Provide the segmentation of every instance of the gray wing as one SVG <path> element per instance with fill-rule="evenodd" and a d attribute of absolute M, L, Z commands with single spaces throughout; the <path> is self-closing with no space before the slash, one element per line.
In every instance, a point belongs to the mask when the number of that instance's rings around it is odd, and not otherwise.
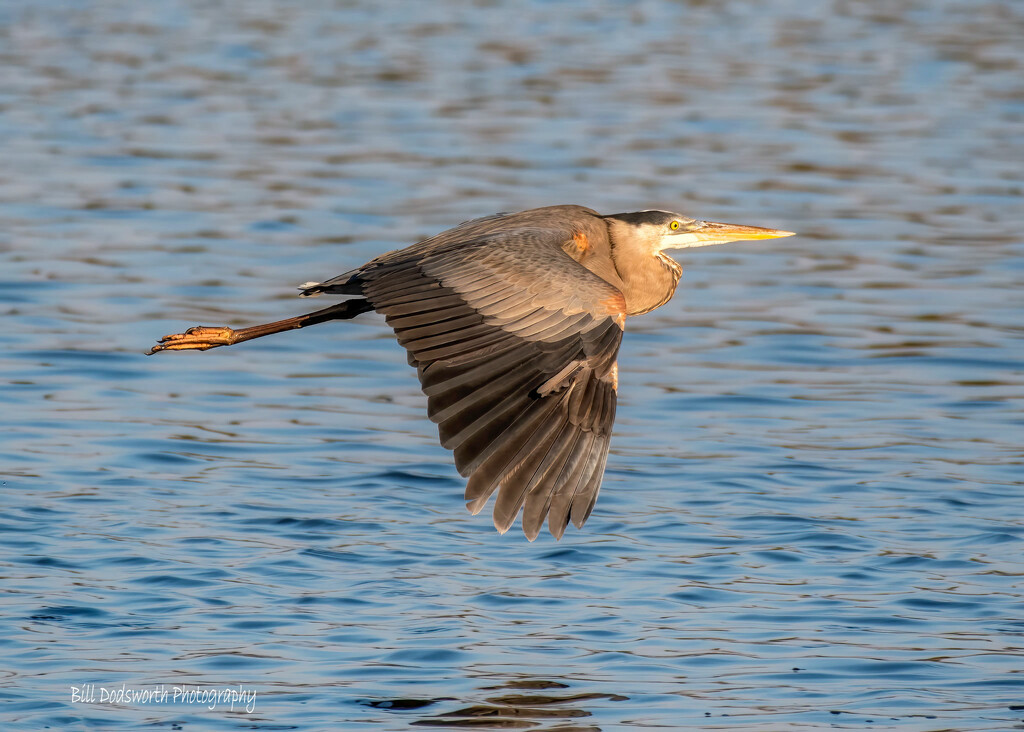
<path fill-rule="evenodd" d="M 494 509 L 494 526 L 504 534 L 524 506 L 523 529 L 528 538 L 535 539 L 547 515 L 550 532 L 560 538 L 570 520 L 580 528 L 592 512 L 603 476 L 616 405 L 617 373 L 616 358 L 623 331 L 625 303 L 621 292 L 571 259 L 561 248 L 570 236 L 564 232 L 530 228 L 481 237 L 460 247 L 418 257 L 396 257 L 385 263 L 373 262 L 357 274 L 365 296 L 384 315 L 418 371 L 431 419 L 438 424 L 442 446 L 453 450 L 457 469 L 469 479 L 466 491 L 467 506 L 475 515 L 500 486 Z"/>

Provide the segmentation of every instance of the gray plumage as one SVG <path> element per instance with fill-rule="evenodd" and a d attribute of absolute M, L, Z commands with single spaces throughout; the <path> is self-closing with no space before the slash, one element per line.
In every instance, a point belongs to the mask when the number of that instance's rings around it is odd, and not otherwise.
<path fill-rule="evenodd" d="M 465 496 L 469 510 L 477 514 L 497 490 L 493 515 L 496 528 L 504 534 L 522 511 L 524 534 L 534 540 L 547 517 L 549 531 L 559 539 L 570 521 L 580 528 L 593 510 L 603 476 L 616 409 L 617 355 L 627 317 L 648 312 L 671 299 L 682 271 L 662 250 L 748 238 L 773 238 L 790 232 L 697 221 L 671 212 L 651 211 L 605 216 L 581 206 L 556 206 L 474 219 L 412 246 L 383 254 L 361 267 L 320 283 L 303 284 L 303 297 L 323 294 L 361 296 L 313 314 L 243 330 L 200 327 L 165 338 L 151 351 L 205 349 L 333 319 L 345 319 L 370 309 L 383 314 L 415 367 L 443 446 L 453 451 L 456 467 L 468 480 Z"/>

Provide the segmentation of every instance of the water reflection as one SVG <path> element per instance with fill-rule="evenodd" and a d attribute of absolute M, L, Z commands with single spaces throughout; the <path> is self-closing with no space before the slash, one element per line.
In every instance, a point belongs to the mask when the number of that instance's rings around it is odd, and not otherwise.
<path fill-rule="evenodd" d="M 407 722 L 412 726 L 435 727 L 468 727 L 490 729 L 532 729 L 544 724 L 559 723 L 557 729 L 581 732 L 602 729 L 584 722 L 594 714 L 586 709 L 588 703 L 628 701 L 628 697 L 614 694 L 588 693 L 572 693 L 569 684 L 545 679 L 524 677 L 499 684 L 479 687 L 480 700 L 467 706 L 459 706 L 457 700 L 450 698 L 418 699 L 402 698 L 394 699 L 364 700 L 359 702 L 375 709 L 393 710 L 397 713 L 425 710 L 439 704 L 459 707 L 450 711 L 435 711 Z M 402 714 L 403 722 L 409 715 Z"/>
<path fill-rule="evenodd" d="M 2 501 L 0 537 L 4 583 L 5 728 L 280 727 L 316 729 L 395 724 L 698 727 L 763 729 L 837 725 L 1006 729 L 1020 723 L 1021 483 L 1024 257 L 1019 222 L 1024 17 L 1015 4 L 950 0 L 885 7 L 841 0 L 806 5 L 722 3 L 407 4 L 399 15 L 367 3 L 70 5 L 15 1 L 0 6 L 0 55 L 8 72 L 0 89 L 0 313 Z M 464 513 L 461 482 L 422 415 L 423 399 L 391 334 L 374 318 L 251 344 L 245 351 L 160 361 L 140 355 L 155 337 L 192 323 L 260 323 L 301 312 L 291 286 L 331 275 L 475 215 L 569 201 L 612 212 L 653 206 L 798 230 L 802 237 L 687 255 L 682 291 L 670 305 L 630 325 L 621 355 L 621 403 L 606 485 L 586 532 L 530 545 Z M 257 713 L 71 703 L 69 685 L 178 682 L 255 686 Z"/>

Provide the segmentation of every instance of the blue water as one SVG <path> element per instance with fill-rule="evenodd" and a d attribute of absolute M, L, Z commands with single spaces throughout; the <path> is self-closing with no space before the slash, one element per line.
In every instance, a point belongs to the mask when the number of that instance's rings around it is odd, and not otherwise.
<path fill-rule="evenodd" d="M 1024 207 L 1024 5 L 970 0 L 879 4 L 847 2 L 411 3 L 384 9 L 378 3 L 76 3 L 12 1 L 0 9 L 0 369 L 0 577 L 0 726 L 4 729 L 403 729 L 410 726 L 606 730 L 633 728 L 1007 730 L 1024 724 Z M 603 493 L 585 529 L 528 543 L 517 528 L 503 536 L 463 509 L 462 483 L 424 414 L 425 401 L 390 332 L 375 314 L 205 353 L 142 354 L 158 337 L 197 323 L 247 325 L 305 312 L 294 286 L 333 275 L 473 216 L 559 202 L 610 212 L 662 206 L 705 218 L 796 230 L 800 237 L 687 252 L 681 292 L 658 312 L 630 322 L 622 350 L 619 416 Z M 255 706 L 99 699 L 119 689 L 245 689 Z"/>

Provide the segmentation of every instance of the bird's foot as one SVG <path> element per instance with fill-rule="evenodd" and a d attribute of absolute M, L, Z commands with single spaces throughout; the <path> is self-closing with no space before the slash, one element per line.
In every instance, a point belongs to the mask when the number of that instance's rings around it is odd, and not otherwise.
<path fill-rule="evenodd" d="M 160 339 L 157 345 L 153 346 L 147 355 L 167 350 L 205 350 L 220 346 L 231 345 L 237 341 L 237 332 L 229 327 L 207 326 L 195 326 L 182 333 L 166 335 Z"/>

